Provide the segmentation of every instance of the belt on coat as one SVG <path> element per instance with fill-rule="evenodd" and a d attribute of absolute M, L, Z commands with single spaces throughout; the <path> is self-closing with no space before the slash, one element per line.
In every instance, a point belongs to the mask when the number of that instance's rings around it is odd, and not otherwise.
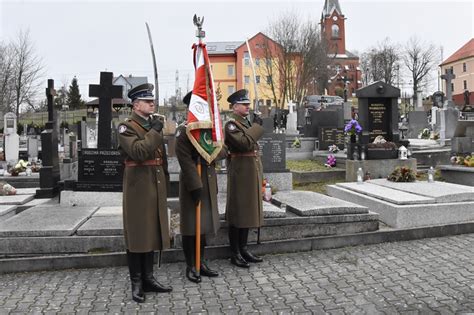
<path fill-rule="evenodd" d="M 163 164 L 163 162 L 162 158 L 155 158 L 157 159 L 150 160 L 146 160 L 141 162 L 137 162 L 132 160 L 128 160 L 124 161 L 125 166 L 128 167 L 147 166 L 159 166 Z"/>
<path fill-rule="evenodd" d="M 256 157 L 257 155 L 257 151 L 251 151 L 249 152 L 243 152 L 229 153 L 229 155 L 231 158 L 236 157 Z"/>

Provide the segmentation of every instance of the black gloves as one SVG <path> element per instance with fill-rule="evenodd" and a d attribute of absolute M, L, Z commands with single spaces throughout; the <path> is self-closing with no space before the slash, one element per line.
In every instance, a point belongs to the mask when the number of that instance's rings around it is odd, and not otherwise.
<path fill-rule="evenodd" d="M 200 188 L 190 191 L 192 199 L 196 206 L 197 206 L 201 199 L 202 188 Z"/>
<path fill-rule="evenodd" d="M 163 124 L 160 119 L 154 119 L 151 123 L 151 127 L 157 131 L 157 132 L 161 132 L 162 128 L 163 128 Z"/>
<path fill-rule="evenodd" d="M 261 125 L 263 125 L 263 121 L 261 117 L 258 115 L 254 113 L 253 122 L 254 123 Z"/>

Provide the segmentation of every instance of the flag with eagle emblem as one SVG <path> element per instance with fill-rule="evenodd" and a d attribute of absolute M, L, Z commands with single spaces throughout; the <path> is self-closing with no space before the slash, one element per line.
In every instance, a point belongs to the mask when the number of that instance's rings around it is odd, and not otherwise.
<path fill-rule="evenodd" d="M 188 110 L 186 132 L 190 140 L 201 156 L 209 163 L 213 161 L 219 153 L 223 143 L 223 138 L 222 125 L 215 92 L 213 78 L 206 46 L 204 43 L 193 44 L 195 75 L 195 79 Z"/>

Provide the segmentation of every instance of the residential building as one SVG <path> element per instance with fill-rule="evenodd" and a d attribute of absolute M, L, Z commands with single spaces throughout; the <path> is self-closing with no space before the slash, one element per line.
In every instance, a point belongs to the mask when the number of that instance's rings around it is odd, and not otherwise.
<path fill-rule="evenodd" d="M 442 74 L 446 73 L 446 69 L 452 69 L 455 77 L 451 82 L 452 92 L 453 90 L 453 100 L 455 104 L 460 106 L 465 104 L 464 93 L 469 93 L 469 104 L 474 104 L 474 38 L 471 38 L 468 42 L 459 49 L 444 61 L 440 65 Z M 446 94 L 446 82 L 444 79 L 442 84 L 443 90 Z"/>

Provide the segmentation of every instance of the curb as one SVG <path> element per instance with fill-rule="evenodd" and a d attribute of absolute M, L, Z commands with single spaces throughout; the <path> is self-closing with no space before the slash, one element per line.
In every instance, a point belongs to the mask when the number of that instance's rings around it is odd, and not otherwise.
<path fill-rule="evenodd" d="M 298 252 L 339 248 L 351 246 L 368 245 L 389 242 L 395 242 L 456 235 L 474 233 L 474 222 L 423 227 L 399 230 L 388 229 L 371 232 L 300 239 L 294 239 L 265 242 L 258 244 L 249 244 L 249 248 L 258 255 Z M 13 258 L 0 259 L 0 273 L 28 272 L 48 270 L 56 270 L 78 268 L 97 268 L 121 266 L 126 266 L 126 257 L 123 251 L 103 254 L 80 254 L 49 256 Z M 214 246 L 206 249 L 206 259 L 223 259 L 229 257 L 230 253 L 228 246 Z M 171 249 L 162 252 L 162 262 L 169 263 L 185 260 L 181 249 Z"/>

